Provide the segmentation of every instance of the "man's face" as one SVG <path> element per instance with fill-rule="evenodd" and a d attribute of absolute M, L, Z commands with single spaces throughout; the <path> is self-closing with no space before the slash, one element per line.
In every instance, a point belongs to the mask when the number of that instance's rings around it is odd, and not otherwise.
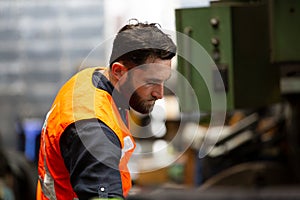
<path fill-rule="evenodd" d="M 123 84 L 119 86 L 122 94 L 123 93 L 125 97 L 127 97 L 129 101 L 129 105 L 135 110 L 141 113 L 146 114 L 151 112 L 155 103 L 156 99 L 160 99 L 163 97 L 164 89 L 164 82 L 170 78 L 171 72 L 171 61 L 167 60 L 155 59 L 153 62 L 153 59 L 147 62 L 143 65 L 135 67 L 128 71 L 125 75 Z"/>

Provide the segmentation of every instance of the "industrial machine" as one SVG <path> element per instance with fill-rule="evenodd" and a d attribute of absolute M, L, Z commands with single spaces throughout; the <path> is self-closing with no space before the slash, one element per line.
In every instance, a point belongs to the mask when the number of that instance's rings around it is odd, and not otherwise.
<path fill-rule="evenodd" d="M 252 180 L 252 185 L 258 186 L 263 182 L 267 184 L 275 184 L 278 180 L 271 180 L 268 171 L 276 171 L 282 175 L 282 171 L 291 173 L 283 175 L 290 177 L 287 182 L 300 183 L 300 161 L 299 157 L 300 135 L 299 121 L 300 117 L 300 31 L 300 1 L 296 0 L 221 0 L 211 2 L 209 7 L 189 8 L 184 8 L 175 10 L 178 48 L 178 70 L 190 84 L 196 95 L 200 111 L 211 115 L 224 110 L 228 115 L 238 110 L 246 111 L 249 115 L 255 113 L 257 117 L 250 126 L 242 130 L 234 130 L 226 137 L 221 138 L 215 145 L 215 149 L 225 149 L 223 153 L 213 156 L 208 155 L 204 160 L 205 164 L 209 163 L 207 169 L 215 169 L 213 180 L 208 181 L 210 186 L 231 184 L 240 185 L 246 184 L 245 173 L 248 178 L 254 174 L 259 174 L 257 180 Z M 190 92 L 179 83 L 179 96 L 182 112 L 189 114 L 194 113 Z M 274 119 L 272 125 L 262 130 L 258 130 L 266 116 L 266 111 L 270 113 L 268 117 Z M 257 168 L 257 162 L 263 163 L 267 160 L 273 163 L 264 165 L 265 172 Z M 253 131 L 246 137 L 238 137 L 247 130 Z M 279 105 L 280 110 L 274 113 L 272 108 L 274 104 Z M 243 172 L 239 171 L 238 165 L 243 164 Z M 234 139 L 238 140 L 238 145 L 232 146 Z M 269 153 L 275 149 L 281 153 L 275 154 Z M 277 164 L 284 167 L 279 170 Z M 220 99 L 225 98 L 225 105 Z M 232 173 L 238 168 L 239 173 Z M 270 136 L 270 131 L 275 134 Z"/>
<path fill-rule="evenodd" d="M 224 1 L 212 1 L 210 7 L 176 9 L 176 27 L 177 31 L 188 36 L 189 41 L 180 36 L 178 38 L 178 50 L 187 56 L 179 56 L 178 63 L 178 69 L 190 82 L 197 95 L 199 106 L 201 111 L 211 111 L 211 103 L 213 98 L 217 98 L 225 92 L 227 103 L 227 110 L 246 108 L 256 108 L 280 101 L 281 94 L 291 90 L 299 92 L 299 80 L 291 79 L 287 80 L 286 77 L 280 77 L 280 71 L 284 71 L 284 76 L 299 73 L 300 51 L 300 30 L 299 26 L 300 14 L 299 10 L 300 6 L 300 2 L 295 0 L 281 1 L 283 0 L 231 1 L 226 0 Z M 199 51 L 195 51 L 195 46 L 190 40 L 194 40 L 204 48 L 208 55 L 201 55 Z M 184 89 L 182 89 L 183 101 L 189 103 L 189 96 Z M 206 60 L 205 56 L 209 57 L 213 60 L 216 67 L 208 66 Z M 220 85 L 220 81 L 215 77 L 218 73 L 222 79 L 224 86 Z M 183 107 L 183 111 L 189 111 L 189 107 Z M 280 88 L 280 78 L 282 82 L 282 88 Z M 206 72 L 202 73 L 205 68 Z"/>

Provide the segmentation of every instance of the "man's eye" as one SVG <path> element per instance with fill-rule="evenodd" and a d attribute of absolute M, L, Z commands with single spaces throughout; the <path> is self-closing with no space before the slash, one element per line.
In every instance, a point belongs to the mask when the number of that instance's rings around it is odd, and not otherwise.
<path fill-rule="evenodd" d="M 152 85 L 156 84 L 156 83 L 152 81 L 148 81 L 150 82 L 147 82 L 147 84 Z"/>

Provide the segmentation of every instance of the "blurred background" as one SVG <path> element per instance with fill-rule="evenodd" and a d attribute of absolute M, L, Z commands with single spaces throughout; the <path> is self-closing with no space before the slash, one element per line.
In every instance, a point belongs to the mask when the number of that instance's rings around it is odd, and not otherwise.
<path fill-rule="evenodd" d="M 300 199 L 299 187 L 300 177 L 300 133 L 299 129 L 300 115 L 300 0 L 163 0 L 142 1 L 134 0 L 78 0 L 74 1 L 0 0 L 0 151 L 0 197 L 5 196 L 9 199 L 34 199 L 37 178 L 36 167 L 39 144 L 39 137 L 43 121 L 57 92 L 66 80 L 82 68 L 94 66 L 107 66 L 112 40 L 116 32 L 133 17 L 142 22 L 157 22 L 169 33 L 178 46 L 178 56 L 174 59 L 173 67 L 182 77 L 178 75 L 171 79 L 166 88 L 165 98 L 157 103 L 150 119 L 145 119 L 137 115 L 138 125 L 133 123 L 132 131 L 137 141 L 136 153 L 146 156 L 133 156 L 130 166 L 134 184 L 129 199 L 292 199 Z M 186 79 L 191 86 L 194 93 L 187 89 Z"/>

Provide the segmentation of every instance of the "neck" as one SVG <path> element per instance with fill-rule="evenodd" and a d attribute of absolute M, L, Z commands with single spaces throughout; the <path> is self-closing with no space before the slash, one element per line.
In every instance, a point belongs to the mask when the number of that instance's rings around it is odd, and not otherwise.
<path fill-rule="evenodd" d="M 110 69 L 106 69 L 103 73 L 104 76 L 111 82 L 114 87 L 116 86 L 116 81 L 113 77 L 110 71 Z"/>
<path fill-rule="evenodd" d="M 109 80 L 117 91 L 120 92 L 120 89 L 117 83 L 118 82 L 111 73 L 110 69 L 108 69 L 103 73 L 105 77 Z"/>

